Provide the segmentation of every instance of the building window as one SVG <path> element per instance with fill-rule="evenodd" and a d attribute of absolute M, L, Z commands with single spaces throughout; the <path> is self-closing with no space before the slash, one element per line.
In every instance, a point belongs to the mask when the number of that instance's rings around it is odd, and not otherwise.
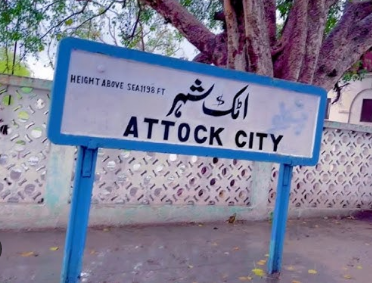
<path fill-rule="evenodd" d="M 329 118 L 330 111 L 331 99 L 329 98 L 327 98 L 326 108 L 325 119 L 328 120 Z"/>
<path fill-rule="evenodd" d="M 372 99 L 363 99 L 362 105 L 361 116 L 360 120 L 361 122 L 365 122 L 372 123 Z"/>

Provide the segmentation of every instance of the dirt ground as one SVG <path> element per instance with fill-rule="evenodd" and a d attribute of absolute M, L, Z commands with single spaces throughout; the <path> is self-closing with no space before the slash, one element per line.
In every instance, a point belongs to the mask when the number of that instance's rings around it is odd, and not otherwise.
<path fill-rule="evenodd" d="M 243 282 L 372 282 L 372 214 L 367 211 L 357 216 L 343 219 L 330 219 L 292 220 L 288 221 L 282 271 L 278 279 L 265 275 L 271 228 L 270 222 L 244 222 L 212 224 L 187 224 L 113 228 L 94 228 L 89 230 L 84 259 L 84 266 L 81 278 L 82 282 Z M 45 230 L 29 232 L 0 231 L 0 240 L 2 244 L 3 252 L 0 258 L 0 282 L 59 282 L 63 254 L 65 230 Z"/>

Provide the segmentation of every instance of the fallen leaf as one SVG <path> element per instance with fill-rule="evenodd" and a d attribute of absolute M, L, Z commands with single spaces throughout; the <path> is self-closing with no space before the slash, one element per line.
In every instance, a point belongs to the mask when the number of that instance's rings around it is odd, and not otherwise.
<path fill-rule="evenodd" d="M 290 271 L 294 271 L 295 270 L 293 266 L 288 266 L 286 269 Z"/>
<path fill-rule="evenodd" d="M 308 272 L 310 274 L 317 274 L 317 271 L 313 269 L 309 269 Z"/>
<path fill-rule="evenodd" d="M 240 279 L 238 280 L 243 281 L 248 281 L 252 280 L 252 277 L 248 276 L 243 276 L 238 278 Z"/>
<path fill-rule="evenodd" d="M 348 267 L 344 267 L 341 269 L 345 270 L 348 270 Z"/>
<path fill-rule="evenodd" d="M 315 228 L 319 228 L 319 226 L 317 225 L 315 225 Z"/>
<path fill-rule="evenodd" d="M 21 255 L 22 257 L 26 257 L 35 256 L 35 253 L 32 251 L 28 252 L 22 252 Z"/>
<path fill-rule="evenodd" d="M 344 275 L 343 277 L 346 279 L 350 279 L 353 278 L 349 275 Z"/>
<path fill-rule="evenodd" d="M 110 230 L 108 228 L 104 228 L 103 230 L 104 232 L 108 232 Z"/>
<path fill-rule="evenodd" d="M 269 254 L 265 254 L 265 257 L 269 257 Z"/>
<path fill-rule="evenodd" d="M 215 242 L 214 243 L 213 241 L 212 246 L 217 246 L 219 244 Z"/>
<path fill-rule="evenodd" d="M 239 247 L 234 247 L 233 250 L 237 251 L 238 249 L 239 251 Z"/>
<path fill-rule="evenodd" d="M 335 224 L 340 224 L 340 222 L 338 221 L 336 221 Z"/>
<path fill-rule="evenodd" d="M 50 250 L 52 251 L 56 251 L 60 248 L 58 247 L 50 247 Z"/>
<path fill-rule="evenodd" d="M 202 227 L 203 227 L 203 224 L 200 224 L 197 226 Z"/>
<path fill-rule="evenodd" d="M 356 268 L 360 270 L 364 268 L 363 267 L 359 265 L 356 267 Z"/>
<path fill-rule="evenodd" d="M 96 254 L 97 252 L 95 250 L 91 250 L 90 253 L 92 255 Z"/>
<path fill-rule="evenodd" d="M 371 245 L 369 243 L 365 243 L 366 247 L 367 246 Z"/>
<path fill-rule="evenodd" d="M 292 283 L 302 283 L 300 281 L 296 280 L 292 280 Z"/>
<path fill-rule="evenodd" d="M 257 262 L 257 264 L 262 266 L 266 264 L 266 260 L 261 260 Z"/>
<path fill-rule="evenodd" d="M 195 266 L 192 265 L 188 265 L 188 268 L 191 269 Z"/>
<path fill-rule="evenodd" d="M 265 276 L 265 274 L 263 270 L 259 268 L 255 268 L 251 271 L 256 275 L 261 277 Z"/>
<path fill-rule="evenodd" d="M 225 255 L 229 255 L 229 252 L 224 252 Z"/>

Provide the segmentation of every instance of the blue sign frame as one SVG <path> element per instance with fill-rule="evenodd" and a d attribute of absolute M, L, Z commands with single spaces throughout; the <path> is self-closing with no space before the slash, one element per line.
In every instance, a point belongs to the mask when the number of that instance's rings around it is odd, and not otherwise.
<path fill-rule="evenodd" d="M 211 66 L 203 64 L 185 61 L 109 45 L 99 43 L 75 38 L 66 38 L 61 41 L 59 45 L 52 94 L 52 98 L 48 128 L 48 138 L 55 144 L 84 146 L 91 149 L 100 147 L 146 151 L 166 153 L 174 153 L 187 155 L 208 156 L 235 159 L 239 159 L 283 163 L 290 165 L 305 165 L 312 166 L 318 163 L 324 119 L 323 114 L 325 114 L 327 93 L 324 89 L 315 86 L 275 79 L 269 77 Z M 283 89 L 320 97 L 320 104 L 316 127 L 315 138 L 312 157 L 299 157 L 287 155 L 265 153 L 248 151 L 226 149 L 198 146 L 190 146 L 165 143 L 143 142 L 120 139 L 92 137 L 86 136 L 69 135 L 61 133 L 61 127 L 70 60 L 72 50 L 77 50 L 102 54 L 112 57 L 126 59 L 148 64 L 161 66 L 178 70 L 188 71 L 221 78 L 235 80 Z"/>

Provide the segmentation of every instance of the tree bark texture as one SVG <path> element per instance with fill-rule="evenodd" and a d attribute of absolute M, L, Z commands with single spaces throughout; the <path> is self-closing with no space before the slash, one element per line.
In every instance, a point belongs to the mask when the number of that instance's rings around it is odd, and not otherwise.
<path fill-rule="evenodd" d="M 201 53 L 193 60 L 200 62 L 238 70 L 252 72 L 287 80 L 318 85 L 329 91 L 342 76 L 372 45 L 372 2 L 347 2 L 340 20 L 332 31 L 325 37 L 324 32 L 330 7 L 342 0 L 294 0 L 280 37 L 277 39 L 275 14 L 276 10 L 276 0 L 223 0 L 224 11 L 218 12 L 218 18 L 224 21 L 225 30 L 221 33 L 216 35 L 209 30 L 180 4 L 178 0 L 141 0 L 141 2 L 152 7 L 185 36 Z"/>

